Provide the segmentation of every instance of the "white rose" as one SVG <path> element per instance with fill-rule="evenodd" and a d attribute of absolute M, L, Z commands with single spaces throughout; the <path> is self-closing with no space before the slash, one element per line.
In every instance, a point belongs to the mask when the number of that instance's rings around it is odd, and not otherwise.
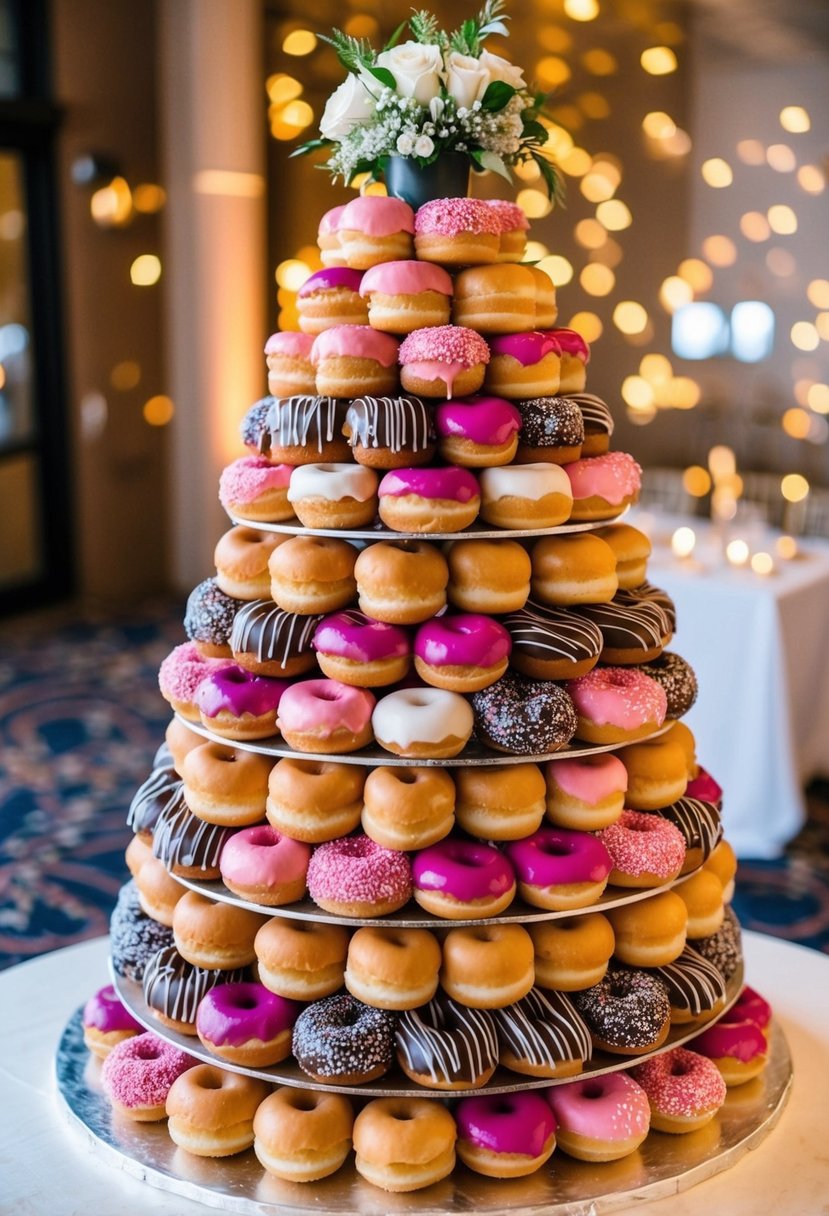
<path fill-rule="evenodd" d="M 434 152 L 434 143 L 430 137 L 426 135 L 420 135 L 417 139 L 414 145 L 414 152 L 417 157 L 427 158 Z"/>
<path fill-rule="evenodd" d="M 459 107 L 470 108 L 474 102 L 482 97 L 492 77 L 479 59 L 453 51 L 446 56 L 446 83 L 448 91 Z"/>
<path fill-rule="evenodd" d="M 481 53 L 479 62 L 488 74 L 489 81 L 502 81 L 517 89 L 523 89 L 527 87 L 523 75 L 522 70 L 504 58 L 483 49 Z"/>
<path fill-rule="evenodd" d="M 319 124 L 321 133 L 324 138 L 337 140 L 347 135 L 355 124 L 362 123 L 372 115 L 374 106 L 372 99 L 365 87 L 353 74 L 349 74 L 346 79 L 329 98 L 326 104 Z"/>
<path fill-rule="evenodd" d="M 442 55 L 439 47 L 410 41 L 378 54 L 376 65 L 388 69 L 395 78 L 398 94 L 403 97 L 411 97 L 424 106 L 440 92 L 442 63 Z"/>
<path fill-rule="evenodd" d="M 410 134 L 404 131 L 398 138 L 396 142 L 396 149 L 399 154 L 403 156 L 408 156 L 413 152 L 415 145 L 414 137 Z"/>

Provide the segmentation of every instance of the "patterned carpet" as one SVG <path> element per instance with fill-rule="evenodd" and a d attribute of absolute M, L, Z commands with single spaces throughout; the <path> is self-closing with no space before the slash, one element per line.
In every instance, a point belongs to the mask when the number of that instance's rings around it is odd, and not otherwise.
<path fill-rule="evenodd" d="M 0 968 L 105 932 L 117 892 L 126 875 L 123 853 L 130 836 L 124 818 L 133 792 L 147 775 L 170 714 L 157 689 L 156 673 L 163 656 L 182 639 L 182 604 L 150 603 L 127 617 L 103 616 L 77 610 L 37 614 L 0 625 Z M 734 905 L 743 924 L 829 953 L 829 783 L 815 784 L 810 790 L 810 821 L 780 862 L 741 862 Z"/>

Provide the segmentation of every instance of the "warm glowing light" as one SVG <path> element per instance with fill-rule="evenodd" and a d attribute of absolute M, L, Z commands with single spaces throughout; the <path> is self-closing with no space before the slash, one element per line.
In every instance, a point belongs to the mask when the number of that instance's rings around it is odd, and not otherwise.
<path fill-rule="evenodd" d="M 803 408 L 792 408 L 786 410 L 781 421 L 782 427 L 786 434 L 793 438 L 801 440 L 806 439 L 809 435 L 811 427 L 810 415 Z"/>
<path fill-rule="evenodd" d="M 373 40 L 379 32 L 379 24 L 376 18 L 366 13 L 358 13 L 348 19 L 344 26 L 344 32 L 352 37 Z"/>
<path fill-rule="evenodd" d="M 592 262 L 583 268 L 579 277 L 580 284 L 586 293 L 593 296 L 602 297 L 608 295 L 614 289 L 616 280 L 613 270 L 599 262 Z"/>
<path fill-rule="evenodd" d="M 110 374 L 110 385 L 118 391 L 128 391 L 134 388 L 139 384 L 141 377 L 141 368 L 137 362 L 130 360 L 120 362 L 113 367 Z"/>
<path fill-rule="evenodd" d="M 710 449 L 708 456 L 708 468 L 715 482 L 734 475 L 736 471 L 736 459 L 734 451 L 726 445 L 716 445 Z"/>
<path fill-rule="evenodd" d="M 806 400 L 810 409 L 819 414 L 829 414 L 829 386 L 825 383 L 814 383 L 809 387 Z"/>
<path fill-rule="evenodd" d="M 766 155 L 765 148 L 761 141 L 754 139 L 745 139 L 738 142 L 736 146 L 737 155 L 742 162 L 748 165 L 757 166 L 765 163 Z"/>
<path fill-rule="evenodd" d="M 548 274 L 557 288 L 565 286 L 572 280 L 574 273 L 573 267 L 567 258 L 562 255 L 552 255 L 541 260 L 539 267 Z"/>
<path fill-rule="evenodd" d="M 588 218 L 580 221 L 575 225 L 574 235 L 577 242 L 586 249 L 597 249 L 604 245 L 608 238 L 607 230 L 595 219 Z"/>
<path fill-rule="evenodd" d="M 693 409 L 699 402 L 701 395 L 701 389 L 699 384 L 691 378 L 686 376 L 677 376 L 670 380 L 661 390 L 660 397 L 666 406 L 675 409 L 686 410 Z"/>
<path fill-rule="evenodd" d="M 817 166 L 811 164 L 807 164 L 800 167 L 797 172 L 797 180 L 802 189 L 808 193 L 814 195 L 819 195 L 824 191 L 826 184 L 826 180 L 824 172 Z"/>
<path fill-rule="evenodd" d="M 721 158 L 712 158 L 705 161 L 701 166 L 701 173 L 703 178 L 708 185 L 715 188 L 723 188 L 732 184 L 733 178 L 733 172 L 728 162 Z"/>
<path fill-rule="evenodd" d="M 610 199 L 599 204 L 596 209 L 596 218 L 608 231 L 622 231 L 632 224 L 632 215 L 626 204 L 618 199 Z"/>
<path fill-rule="evenodd" d="M 686 558 L 690 556 L 694 549 L 696 542 L 696 535 L 692 528 L 687 526 L 683 526 L 676 529 L 673 534 L 671 540 L 671 547 L 674 554 L 680 558 Z"/>
<path fill-rule="evenodd" d="M 575 145 L 570 132 L 558 123 L 545 123 L 548 133 L 545 147 L 557 162 L 566 156 Z"/>
<path fill-rule="evenodd" d="M 635 301 L 622 301 L 614 307 L 613 318 L 614 323 L 623 334 L 634 335 L 642 333 L 645 329 L 649 320 L 648 313 L 642 304 Z"/>
<path fill-rule="evenodd" d="M 669 74 L 677 69 L 677 59 L 673 50 L 665 46 L 657 46 L 644 49 L 640 57 L 640 64 L 647 73 L 657 76 Z"/>
<path fill-rule="evenodd" d="M 168 396 L 156 395 L 147 400 L 142 407 L 142 415 L 149 426 L 162 427 L 170 423 L 175 411 L 173 402 Z"/>
<path fill-rule="evenodd" d="M 654 393 L 653 386 L 641 376 L 631 375 L 624 378 L 621 387 L 621 395 L 626 404 L 634 409 L 651 407 L 654 402 Z"/>
<path fill-rule="evenodd" d="M 586 117 L 595 120 L 607 118 L 611 111 L 609 100 L 602 94 L 595 91 L 587 91 L 578 95 L 576 99 L 579 107 Z"/>
<path fill-rule="evenodd" d="M 282 49 L 286 54 L 298 57 L 307 55 L 314 51 L 317 45 L 316 35 L 312 31 L 305 29 L 297 29 L 287 35 L 282 44 Z"/>
<path fill-rule="evenodd" d="M 669 276 L 663 282 L 660 288 L 659 295 L 660 302 L 667 312 L 672 313 L 677 309 L 691 302 L 694 294 L 692 287 L 686 280 L 678 276 Z"/>
<path fill-rule="evenodd" d="M 117 227 L 126 225 L 132 217 L 133 207 L 132 193 L 128 184 L 123 177 L 114 177 L 108 185 L 97 190 L 92 195 L 90 201 L 90 213 L 95 223 L 102 227 Z"/>
<path fill-rule="evenodd" d="M 746 541 L 742 539 L 734 539 L 727 544 L 726 549 L 726 555 L 727 559 L 732 565 L 739 566 L 744 566 L 748 561 L 750 552 L 749 547 Z"/>
<path fill-rule="evenodd" d="M 529 218 L 539 218 L 548 214 L 552 209 L 552 203 L 545 192 L 535 189 L 529 188 L 520 190 L 515 200 Z"/>
<path fill-rule="evenodd" d="M 145 214 L 155 214 L 163 208 L 166 202 L 166 191 L 159 185 L 151 183 L 142 183 L 135 186 L 133 193 L 133 204 L 136 211 Z"/>
<path fill-rule="evenodd" d="M 801 321 L 793 325 L 790 332 L 791 342 L 798 349 L 804 351 L 813 351 L 819 346 L 820 338 L 816 326 L 809 322 Z"/>
<path fill-rule="evenodd" d="M 130 267 L 130 281 L 137 286 L 151 286 L 159 281 L 162 271 L 161 259 L 156 254 L 143 254 L 134 259 Z"/>
<path fill-rule="evenodd" d="M 542 242 L 535 240 L 531 240 L 526 243 L 524 255 L 522 260 L 533 263 L 540 261 L 550 253 L 549 248 Z"/>
<path fill-rule="evenodd" d="M 277 284 L 295 293 L 306 280 L 311 272 L 311 269 L 307 263 L 299 259 L 286 259 L 277 266 L 275 276 Z"/>
<path fill-rule="evenodd" d="M 740 219 L 740 230 L 747 239 L 757 243 L 767 240 L 771 234 L 771 229 L 765 215 L 756 211 L 751 211 L 743 214 Z"/>
<path fill-rule="evenodd" d="M 664 355 L 657 353 L 649 353 L 641 359 L 639 369 L 640 375 L 655 387 L 663 385 L 672 379 L 673 371 L 670 360 Z"/>
<path fill-rule="evenodd" d="M 545 49 L 557 53 L 566 53 L 571 49 L 573 39 L 571 33 L 563 27 L 551 24 L 544 24 L 537 31 L 538 42 Z"/>
<path fill-rule="evenodd" d="M 684 491 L 693 497 L 701 498 L 710 492 L 712 483 L 711 478 L 707 470 L 701 466 L 696 465 L 685 468 L 682 479 Z"/>
<path fill-rule="evenodd" d="M 575 104 L 563 103 L 551 108 L 550 115 L 554 120 L 569 132 L 578 131 L 584 126 L 584 116 L 581 110 Z M 572 146 L 572 137 L 569 142 L 569 146 Z"/>
<path fill-rule="evenodd" d="M 584 53 L 581 57 L 581 61 L 585 69 L 591 74 L 602 77 L 613 75 L 618 69 L 618 63 L 614 55 L 604 48 L 592 48 Z"/>
<path fill-rule="evenodd" d="M 717 234 L 707 237 L 702 244 L 702 250 L 705 257 L 713 266 L 722 267 L 733 265 L 737 258 L 737 251 L 734 242 L 725 235 Z"/>
<path fill-rule="evenodd" d="M 791 133 L 804 133 L 810 130 L 811 122 L 808 111 L 800 106 L 793 105 L 782 108 L 779 117 L 780 124 L 783 129 Z"/>
<path fill-rule="evenodd" d="M 769 208 L 767 212 L 768 221 L 772 231 L 779 235 L 790 235 L 795 233 L 798 227 L 796 214 L 790 206 L 779 204 Z"/>
<path fill-rule="evenodd" d="M 791 560 L 797 557 L 799 550 L 798 544 L 794 537 L 786 535 L 779 536 L 775 543 L 775 550 L 778 556 L 784 560 Z"/>
<path fill-rule="evenodd" d="M 690 135 L 683 129 L 677 128 L 674 134 L 664 139 L 659 146 L 669 155 L 678 157 L 687 155 L 690 151 L 692 147 L 692 141 Z"/>
<path fill-rule="evenodd" d="M 687 282 L 693 289 L 695 293 L 703 293 L 709 290 L 713 283 L 713 274 L 708 264 L 700 259 L 689 258 L 680 263 L 677 273 L 679 277 Z"/>
<path fill-rule="evenodd" d="M 280 113 L 280 120 L 287 125 L 299 130 L 309 125 L 313 121 L 314 115 L 312 107 L 304 100 L 298 99 L 287 103 Z"/>
<path fill-rule="evenodd" d="M 530 182 L 538 180 L 541 175 L 539 167 L 534 161 L 530 160 L 521 164 L 514 166 L 512 171 L 521 181 Z"/>
<path fill-rule="evenodd" d="M 797 263 L 792 253 L 784 248 L 774 247 L 766 255 L 766 263 L 770 271 L 777 277 L 786 277 L 795 273 L 797 269 Z"/>
<path fill-rule="evenodd" d="M 568 323 L 568 327 L 574 329 L 589 343 L 594 343 L 600 338 L 603 331 L 603 323 L 596 313 L 588 311 L 581 311 L 572 316 Z"/>
<path fill-rule="evenodd" d="M 774 564 L 772 556 L 768 552 L 759 551 L 751 556 L 750 564 L 753 571 L 757 574 L 762 576 L 766 576 L 772 573 L 774 569 Z"/>
<path fill-rule="evenodd" d="M 789 473 L 782 478 L 780 484 L 781 492 L 786 501 L 794 503 L 802 501 L 808 496 L 810 489 L 809 483 L 806 477 L 798 473 Z"/>
<path fill-rule="evenodd" d="M 559 166 L 568 176 L 580 177 L 589 171 L 592 164 L 592 157 L 584 148 L 574 147 L 568 154 L 559 160 Z"/>
<path fill-rule="evenodd" d="M 258 198 L 263 196 L 265 189 L 265 182 L 262 174 L 222 169 L 201 169 L 194 174 L 192 185 L 194 191 L 199 194 L 229 197 Z"/>
<path fill-rule="evenodd" d="M 792 172 L 796 166 L 796 158 L 794 152 L 787 144 L 775 144 L 769 146 L 766 152 L 766 158 L 770 167 L 778 172 L 785 173 Z"/>
<path fill-rule="evenodd" d="M 623 251 L 619 243 L 612 238 L 608 237 L 601 247 L 592 251 L 592 261 L 599 261 L 612 269 L 619 265 L 623 258 Z"/>
<path fill-rule="evenodd" d="M 658 140 L 664 140 L 673 137 L 677 130 L 676 124 L 668 114 L 660 111 L 647 113 L 642 121 L 643 130 L 648 137 Z"/>
<path fill-rule="evenodd" d="M 552 89 L 562 85 L 570 79 L 571 69 L 565 60 L 557 56 L 545 56 L 536 63 L 534 75 L 540 86 L 547 89 Z"/>
<path fill-rule="evenodd" d="M 817 315 L 814 323 L 820 338 L 824 341 L 829 341 L 829 312 L 822 312 Z"/>
<path fill-rule="evenodd" d="M 618 183 L 603 172 L 596 172 L 595 167 L 583 177 L 580 186 L 581 192 L 588 201 L 598 203 L 611 199 Z"/>
<path fill-rule="evenodd" d="M 807 285 L 807 298 L 816 308 L 823 309 L 829 308 L 829 280 L 823 279 L 814 279 Z"/>
<path fill-rule="evenodd" d="M 298 80 L 287 74 L 279 73 L 270 76 L 266 82 L 266 89 L 269 100 L 273 105 L 282 105 L 300 96 L 303 91 L 303 86 Z"/>
<path fill-rule="evenodd" d="M 657 414 L 657 410 L 655 405 L 641 407 L 627 407 L 626 412 L 627 418 L 633 425 L 642 426 L 648 425 L 653 421 Z"/>
<path fill-rule="evenodd" d="M 575 21 L 586 22 L 593 20 L 599 15 L 600 9 L 598 0 L 564 0 L 563 8 L 566 15 Z"/>

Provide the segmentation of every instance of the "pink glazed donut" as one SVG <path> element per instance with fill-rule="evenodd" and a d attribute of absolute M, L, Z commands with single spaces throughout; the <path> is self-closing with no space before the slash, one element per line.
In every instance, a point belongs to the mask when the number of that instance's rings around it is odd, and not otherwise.
<path fill-rule="evenodd" d="M 238 982 L 218 986 L 206 994 L 199 1003 L 196 1019 L 196 1031 L 203 1045 L 215 1056 L 230 1063 L 250 1068 L 258 1068 L 276 1064 L 290 1054 L 293 1025 L 302 1007 L 296 1002 L 274 994 L 260 983 Z"/>
<path fill-rule="evenodd" d="M 464 1164 L 479 1173 L 496 1178 L 522 1177 L 532 1173 L 548 1160 L 556 1145 L 556 1121 L 550 1106 L 539 1093 L 521 1092 L 501 1095 L 484 1095 L 460 1099 L 454 1111 L 458 1129 L 457 1152 Z"/>
<path fill-rule="evenodd" d="M 356 751 L 372 740 L 371 716 L 375 705 L 375 697 L 366 690 L 329 679 L 303 681 L 292 685 L 280 702 L 278 724 L 283 737 L 292 748 L 305 753 L 342 754 Z"/>
<path fill-rule="evenodd" d="M 219 482 L 219 499 L 225 510 L 232 516 L 256 522 L 275 522 L 291 518 L 294 510 L 287 500 L 287 494 L 292 468 L 284 464 L 275 465 L 263 456 L 248 455 L 237 459 L 223 469 Z"/>
<path fill-rule="evenodd" d="M 210 673 L 199 685 L 196 698 L 202 724 L 215 734 L 234 740 L 248 740 L 264 738 L 277 733 L 277 710 L 284 692 L 290 687 L 288 681 L 255 675 L 235 664 L 226 664 Z"/>
<path fill-rule="evenodd" d="M 590 347 L 583 337 L 574 330 L 567 328 L 553 328 L 547 331 L 558 343 L 561 349 L 561 375 L 559 391 L 562 396 L 572 393 L 584 393 L 586 381 L 586 368 L 590 358 Z"/>
<path fill-rule="evenodd" d="M 553 1087 L 547 1091 L 547 1097 L 558 1124 L 557 1143 L 570 1156 L 589 1162 L 604 1162 L 616 1160 L 635 1151 L 647 1136 L 650 1125 L 650 1106 L 644 1090 L 625 1072 L 616 1072 L 604 1076 L 578 1080 Z"/>
<path fill-rule="evenodd" d="M 393 393 L 397 386 L 397 369 L 398 343 L 395 338 L 365 325 L 336 325 L 322 332 L 315 338 L 310 357 L 316 372 L 316 393 L 333 398 L 352 398 L 367 393 L 378 395 Z"/>
<path fill-rule="evenodd" d="M 616 667 L 597 667 L 585 675 L 567 682 L 565 686 L 572 700 L 578 715 L 576 737 L 587 742 L 599 744 L 629 742 L 652 734 L 662 726 L 666 715 L 667 701 L 664 689 L 652 679 L 634 668 Z"/>
<path fill-rule="evenodd" d="M 601 829 L 616 821 L 622 813 L 627 783 L 627 771 L 618 756 L 607 753 L 598 755 L 551 761 L 546 765 L 546 813 L 551 822 L 559 827 L 590 831 Z"/>
<path fill-rule="evenodd" d="M 306 877 L 311 851 L 308 845 L 285 837 L 270 825 L 258 825 L 238 831 L 228 839 L 222 850 L 219 863 L 221 876 L 228 889 L 246 900 L 267 906 L 278 906 L 301 899 L 305 892 Z"/>
<path fill-rule="evenodd" d="M 449 321 L 451 300 L 454 288 L 451 276 L 443 269 L 435 265 L 415 260 L 402 260 L 375 265 L 364 274 L 360 289 L 361 296 L 368 297 L 368 319 L 373 328 L 397 334 L 407 334 L 419 328 L 445 325 Z"/>
<path fill-rule="evenodd" d="M 491 684 L 505 672 L 512 646 L 510 634 L 504 626 L 488 616 L 477 614 L 462 614 L 436 618 L 420 626 L 415 637 L 414 648 L 415 667 L 422 679 L 432 686 L 462 693 L 480 690 Z"/>
<path fill-rule="evenodd" d="M 537 331 L 528 332 L 492 337 L 490 344 L 491 358 L 486 372 L 485 385 L 487 391 L 511 400 L 556 396 L 560 381 L 561 347 L 551 334 Z"/>
<path fill-rule="evenodd" d="M 629 453 L 614 451 L 603 455 L 584 458 L 563 466 L 570 480 L 574 500 L 571 517 L 573 521 L 603 520 L 616 517 L 628 506 L 638 501 L 641 484 L 641 468 Z"/>
<path fill-rule="evenodd" d="M 117 1044 L 144 1032 L 144 1027 L 136 1020 L 122 1003 L 113 986 L 107 985 L 99 990 L 87 1000 L 83 1010 L 82 1021 L 85 1044 L 90 1051 L 101 1059 L 105 1059 Z"/>
<path fill-rule="evenodd" d="M 511 864 L 499 850 L 488 844 L 448 839 L 416 853 L 412 866 L 415 900 L 421 907 L 438 916 L 454 920 L 470 920 L 497 916 L 508 907 L 516 894 L 516 880 Z"/>
<path fill-rule="evenodd" d="M 398 626 L 378 621 L 357 610 L 349 610 L 326 617 L 317 627 L 312 642 L 320 667 L 326 675 L 345 684 L 360 687 L 372 687 L 386 685 L 402 680 L 408 674 L 411 657 L 411 644 L 407 632 Z"/>
<path fill-rule="evenodd" d="M 522 840 L 505 844 L 504 849 L 517 874 L 519 895 L 530 905 L 558 911 L 565 911 L 588 906 L 596 902 L 604 890 L 612 868 L 611 856 L 605 846 L 590 833 L 545 827 Z"/>
<path fill-rule="evenodd" d="M 445 325 L 427 327 L 416 330 L 407 336 L 401 344 L 398 357 L 401 367 L 400 377 L 402 386 L 408 391 L 429 398 L 452 398 L 477 392 L 484 380 L 485 368 L 490 358 L 490 350 L 486 341 L 474 330 L 461 326 Z"/>
<path fill-rule="evenodd" d="M 324 213 L 319 222 L 317 241 L 323 266 L 346 266 L 346 258 L 341 246 L 339 234 L 339 227 L 342 215 L 345 210 L 346 204 L 341 204 L 330 209 Z"/>
<path fill-rule="evenodd" d="M 391 197 L 372 195 L 360 195 L 346 204 L 336 220 L 336 231 L 344 262 L 348 267 L 364 270 L 381 263 L 412 258 L 413 251 L 414 211 L 405 201 Z"/>
<path fill-rule="evenodd" d="M 452 466 L 443 468 L 407 468 L 392 470 L 383 477 L 378 488 L 380 518 L 393 531 L 421 533 L 461 531 L 474 521 L 480 508 L 480 490 L 476 478 L 468 470 Z"/>
<path fill-rule="evenodd" d="M 631 1074 L 647 1095 L 651 1111 L 651 1127 L 659 1131 L 676 1134 L 694 1131 L 709 1123 L 725 1101 L 727 1089 L 720 1072 L 712 1061 L 699 1053 L 680 1047 L 657 1056 L 632 1069 Z"/>
<path fill-rule="evenodd" d="M 360 292 L 362 272 L 344 267 L 323 268 L 311 274 L 298 290 L 296 302 L 300 329 L 305 333 L 315 335 L 337 325 L 365 325 L 368 321 L 367 305 Z"/>
<path fill-rule="evenodd" d="M 748 1020 L 754 1022 L 764 1034 L 767 1040 L 771 1029 L 772 1011 L 770 1004 L 755 990 L 749 986 L 745 986 L 730 1011 L 732 1015 L 740 1014 Z"/>
<path fill-rule="evenodd" d="M 463 467 L 492 467 L 511 463 L 517 450 L 518 434 L 521 427 L 521 416 L 518 410 L 503 398 L 487 396 L 454 400 L 438 406 L 435 412 L 435 426 L 439 439 L 440 454 L 445 460 Z"/>
<path fill-rule="evenodd" d="M 315 848 L 308 870 L 308 887 L 312 899 L 326 911 L 349 917 L 372 918 L 397 910 L 408 901 L 412 893 L 412 870 L 406 853 L 384 848 L 365 835 L 355 835 L 327 842 Z"/>
<path fill-rule="evenodd" d="M 742 1011 L 732 1008 L 714 1024 L 692 1040 L 689 1047 L 714 1061 L 728 1089 L 739 1086 L 756 1077 L 765 1067 L 768 1061 L 768 1046 L 766 1037 L 760 1027 Z"/>
<path fill-rule="evenodd" d="M 161 1120 L 166 1117 L 166 1097 L 173 1083 L 182 1073 L 195 1066 L 196 1061 L 182 1050 L 151 1033 L 147 1032 L 133 1037 L 114 1047 L 105 1060 L 102 1068 L 101 1079 L 103 1090 L 115 1110 L 135 1121 L 148 1122 Z"/>
<path fill-rule="evenodd" d="M 609 880 L 611 885 L 629 888 L 645 888 L 663 885 L 677 877 L 682 869 L 686 852 L 685 839 L 676 825 L 658 815 L 626 809 L 615 823 L 599 832 L 598 837 L 607 849 L 612 859 L 613 866 Z"/>
<path fill-rule="evenodd" d="M 313 340 L 313 334 L 286 331 L 275 333 L 268 338 L 264 350 L 268 372 L 268 383 L 269 393 L 276 397 L 315 393 L 315 373 L 310 357 Z"/>

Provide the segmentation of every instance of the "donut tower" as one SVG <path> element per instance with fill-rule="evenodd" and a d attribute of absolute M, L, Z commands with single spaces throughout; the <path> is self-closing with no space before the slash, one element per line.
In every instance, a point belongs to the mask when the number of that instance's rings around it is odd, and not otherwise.
<path fill-rule="evenodd" d="M 462 198 L 428 200 L 415 211 L 402 199 L 366 195 L 323 215 L 318 230 L 323 265 L 298 292 L 300 332 L 274 334 L 266 344 L 269 394 L 247 411 L 240 433 L 247 451 L 222 472 L 219 495 L 233 523 L 215 547 L 216 572 L 191 592 L 184 624 L 188 638 L 163 661 L 159 686 L 175 712 L 151 773 L 131 804 L 130 872 L 112 921 L 112 972 L 118 995 L 141 1026 L 180 1055 L 160 1104 L 132 1098 L 119 1073 L 119 1052 L 132 1065 L 141 1035 L 113 1048 L 104 1065 L 105 1090 L 136 1118 L 166 1118 L 175 1144 L 201 1156 L 251 1151 L 272 1178 L 299 1183 L 335 1174 L 389 1191 L 413 1191 L 467 1170 L 493 1178 L 549 1175 L 561 1153 L 588 1162 L 616 1160 L 639 1147 L 653 1126 L 676 1132 L 703 1126 L 723 1104 L 727 1087 L 757 1074 L 766 1062 L 767 1005 L 743 986 L 739 926 L 728 905 L 736 863 L 720 829 L 720 787 L 696 762 L 692 732 L 680 721 L 697 694 L 693 671 L 668 645 L 677 623 L 671 598 L 647 581 L 648 539 L 618 518 L 638 496 L 640 468 L 629 454 L 612 450 L 613 414 L 586 386 L 589 346 L 572 330 L 558 327 L 554 284 L 538 268 L 521 263 L 529 225 L 517 205 Z"/>

